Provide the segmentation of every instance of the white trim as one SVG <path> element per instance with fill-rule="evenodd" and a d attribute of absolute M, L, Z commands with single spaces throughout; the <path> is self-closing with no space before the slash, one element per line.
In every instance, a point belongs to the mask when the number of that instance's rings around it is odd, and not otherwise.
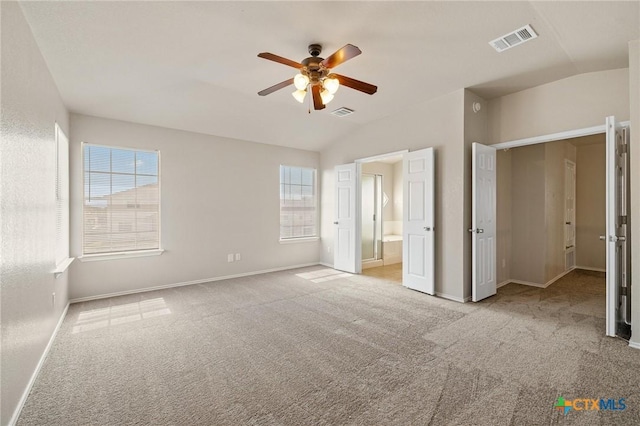
<path fill-rule="evenodd" d="M 629 341 L 629 347 L 640 350 L 640 342 L 637 342 Z"/>
<path fill-rule="evenodd" d="M 231 279 L 282 271 L 318 265 L 318 262 L 274 268 L 263 270 L 237 274 L 195 280 L 183 282 L 162 285 L 111 293 L 70 299 L 69 303 L 76 303 L 113 297 L 159 290 L 185 286 L 196 284 L 200 284 Z"/>
<path fill-rule="evenodd" d="M 316 237 L 308 237 L 294 238 L 296 237 L 282 239 L 282 237 L 279 241 L 280 244 L 289 244 L 302 243 L 315 242 L 319 241 L 320 237 L 314 236 Z"/>
<path fill-rule="evenodd" d="M 404 149 L 406 150 L 402 150 L 389 153 L 381 154 L 369 157 L 358 159 L 357 159 L 353 162 L 357 163 L 366 163 L 373 162 L 391 157 L 404 155 L 404 154 L 409 152 L 409 149 Z"/>
<path fill-rule="evenodd" d="M 323 262 L 319 262 L 318 264 L 329 268 L 334 269 L 334 265 L 329 263 Z"/>
<path fill-rule="evenodd" d="M 577 129 L 555 133 L 516 140 L 490 145 L 496 149 L 505 149 L 550 142 L 567 139 L 603 133 L 604 135 L 606 128 L 605 124 L 586 128 Z M 629 126 L 630 122 L 628 120 L 620 123 L 623 126 Z"/>
<path fill-rule="evenodd" d="M 8 424 L 10 426 L 15 425 L 18 420 L 25 403 L 30 393 L 40 371 L 49 352 L 55 338 L 66 316 L 70 303 L 68 302 L 64 309 L 48 342 L 24 391 L 20 399 Z"/>
<path fill-rule="evenodd" d="M 156 256 L 161 255 L 164 251 L 164 249 L 154 249 L 152 250 L 146 250 L 123 252 L 119 252 L 107 253 L 84 255 L 77 258 L 82 262 L 89 262 L 98 261 L 113 260 L 131 258 L 141 257 Z"/>
<path fill-rule="evenodd" d="M 508 282 L 530 286 L 541 288 L 546 288 L 558 280 L 577 268 L 573 267 L 561 273 L 544 284 L 533 282 L 512 279 L 508 280 Z"/>
<path fill-rule="evenodd" d="M 57 265 L 56 266 L 53 272 L 55 278 L 57 278 L 64 273 L 75 259 L 74 257 L 71 257 L 64 260 Z"/>
<path fill-rule="evenodd" d="M 362 270 L 366 269 L 384 266 L 384 262 L 381 258 L 377 260 L 367 260 L 362 262 Z"/>
<path fill-rule="evenodd" d="M 467 298 L 462 298 L 439 292 L 435 292 L 435 296 L 442 298 L 460 303 L 465 303 L 471 300 L 471 296 L 465 297 Z M 423 293 L 427 295 L 429 294 L 425 293 Z"/>
<path fill-rule="evenodd" d="M 604 268 L 598 268 L 582 266 L 575 266 L 574 270 L 575 269 L 577 269 L 589 271 L 604 272 L 606 273 L 606 269 Z"/>
<path fill-rule="evenodd" d="M 502 283 L 497 284 L 496 288 L 499 288 L 504 286 L 514 281 L 508 279 L 501 282 Z"/>

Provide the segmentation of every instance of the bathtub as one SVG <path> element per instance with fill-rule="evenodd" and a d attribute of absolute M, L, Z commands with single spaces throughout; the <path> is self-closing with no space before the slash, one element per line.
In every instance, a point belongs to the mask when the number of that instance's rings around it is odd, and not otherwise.
<path fill-rule="evenodd" d="M 400 263 L 402 262 L 402 244 L 403 244 L 401 235 L 384 235 L 382 241 L 382 245 L 383 261 L 384 265 L 388 265 Z"/>

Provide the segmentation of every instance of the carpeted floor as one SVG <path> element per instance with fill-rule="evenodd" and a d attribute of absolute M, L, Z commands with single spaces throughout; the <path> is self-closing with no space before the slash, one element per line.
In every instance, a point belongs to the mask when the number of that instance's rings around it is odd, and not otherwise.
<path fill-rule="evenodd" d="M 19 425 L 308 425 L 465 425 L 640 424 L 640 351 L 630 349 L 623 340 L 604 337 L 604 274 L 575 271 L 545 290 L 512 284 L 500 288 L 498 295 L 482 302 L 462 304 L 424 295 L 374 277 L 347 275 L 320 266 L 309 268 L 127 296 L 72 305 L 19 420 Z M 626 398 L 625 411 L 569 411 L 566 416 L 552 406 L 558 398 Z"/>

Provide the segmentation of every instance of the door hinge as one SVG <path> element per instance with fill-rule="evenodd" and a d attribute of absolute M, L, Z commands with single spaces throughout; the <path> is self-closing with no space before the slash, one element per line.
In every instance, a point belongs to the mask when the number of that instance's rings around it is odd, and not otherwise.
<path fill-rule="evenodd" d="M 620 286 L 620 296 L 626 296 L 628 295 L 627 288 L 626 286 L 622 286 L 621 288 Z"/>
<path fill-rule="evenodd" d="M 622 225 L 627 225 L 628 223 L 628 219 L 626 215 L 623 215 L 619 216 L 619 224 Z"/>
<path fill-rule="evenodd" d="M 627 154 L 628 152 L 628 145 L 624 142 L 622 142 L 619 147 L 619 154 Z"/>

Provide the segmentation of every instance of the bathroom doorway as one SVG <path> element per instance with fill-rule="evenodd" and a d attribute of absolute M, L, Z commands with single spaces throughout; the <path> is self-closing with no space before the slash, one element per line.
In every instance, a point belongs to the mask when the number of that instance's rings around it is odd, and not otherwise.
<path fill-rule="evenodd" d="M 386 157 L 379 157 L 372 161 L 362 163 L 361 172 L 361 212 L 362 266 L 363 274 L 381 277 L 395 282 L 402 283 L 402 236 L 403 188 L 403 158 L 401 154 L 394 153 Z"/>

